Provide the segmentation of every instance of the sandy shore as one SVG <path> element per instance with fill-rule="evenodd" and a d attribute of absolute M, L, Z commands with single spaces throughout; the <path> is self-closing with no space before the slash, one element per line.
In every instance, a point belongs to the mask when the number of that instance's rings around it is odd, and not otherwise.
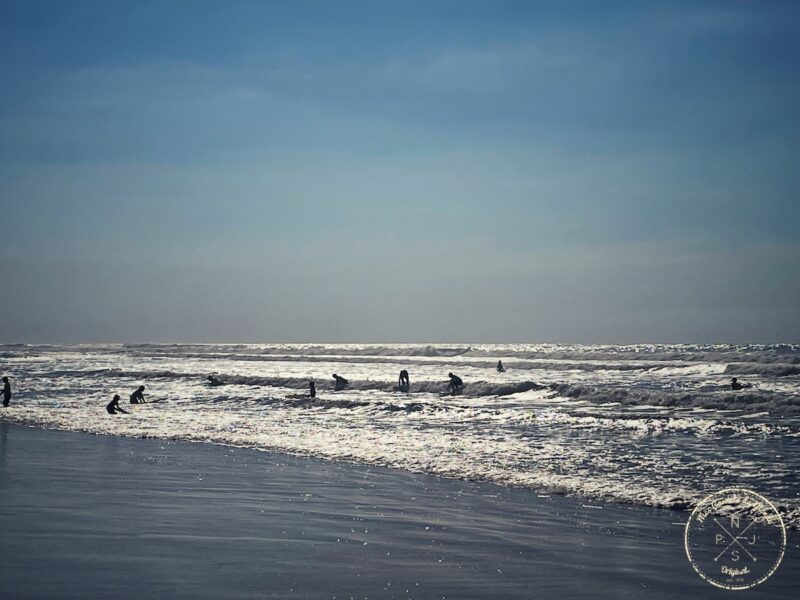
<path fill-rule="evenodd" d="M 0 597 L 5 598 L 405 598 L 721 598 L 733 595 L 709 586 L 694 573 L 683 552 L 683 526 L 687 513 L 599 503 L 390 470 L 210 445 L 98 436 L 27 428 L 0 422 Z M 800 580 L 800 556 L 797 533 L 791 531 L 786 556 L 780 570 L 763 585 L 740 594 L 749 599 L 794 597 Z"/>

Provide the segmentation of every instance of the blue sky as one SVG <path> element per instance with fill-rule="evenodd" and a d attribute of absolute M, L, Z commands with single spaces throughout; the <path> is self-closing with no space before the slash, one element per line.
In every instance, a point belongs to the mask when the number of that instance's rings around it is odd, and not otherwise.
<path fill-rule="evenodd" d="M 395 2 L 161 2 L 0 2 L 0 267 L 3 313 L 0 341 L 425 341 L 701 342 L 800 341 L 800 256 L 797 152 L 800 139 L 800 5 L 776 2 Z"/>

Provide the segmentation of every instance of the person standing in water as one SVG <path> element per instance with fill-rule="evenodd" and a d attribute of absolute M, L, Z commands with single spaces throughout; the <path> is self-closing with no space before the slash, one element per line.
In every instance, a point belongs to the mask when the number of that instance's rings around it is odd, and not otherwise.
<path fill-rule="evenodd" d="M 455 395 L 461 393 L 463 385 L 462 379 L 452 373 L 448 373 L 448 377 L 451 378 L 447 389 L 451 391 L 451 395 Z"/>
<path fill-rule="evenodd" d="M 115 394 L 112 400 L 106 407 L 108 413 L 113 414 L 120 413 L 129 414 L 128 412 L 121 408 L 119 404 L 120 398 L 119 394 Z"/>
<path fill-rule="evenodd" d="M 340 391 L 345 389 L 349 383 L 347 379 L 336 374 L 332 374 L 335 381 L 335 391 Z"/>
<path fill-rule="evenodd" d="M 143 393 L 145 389 L 145 385 L 140 385 L 136 391 L 131 394 L 130 399 L 130 404 L 142 404 L 146 402 Z"/>
<path fill-rule="evenodd" d="M 501 373 L 506 371 L 502 363 L 499 359 L 496 368 L 497 372 Z"/>
<path fill-rule="evenodd" d="M 398 385 L 401 391 L 408 391 L 410 388 L 410 382 L 409 375 L 407 370 L 404 369 L 400 371 Z"/>
<path fill-rule="evenodd" d="M 8 408 L 12 396 L 10 384 L 9 379 L 6 375 L 2 377 L 3 387 L 3 406 Z"/>
<path fill-rule="evenodd" d="M 313 380 L 309 381 L 309 395 L 312 399 L 316 397 L 316 390 L 315 383 Z"/>

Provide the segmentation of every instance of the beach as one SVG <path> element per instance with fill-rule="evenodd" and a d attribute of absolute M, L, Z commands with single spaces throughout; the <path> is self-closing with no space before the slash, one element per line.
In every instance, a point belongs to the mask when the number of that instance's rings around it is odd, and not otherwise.
<path fill-rule="evenodd" d="M 720 598 L 732 595 L 703 582 L 692 569 L 684 552 L 683 535 L 687 512 L 592 501 L 391 469 L 210 444 L 53 431 L 0 422 L 0 594 L 4 598 L 476 598 Z M 791 531 L 785 557 L 778 571 L 768 581 L 742 594 L 749 599 L 794 597 L 800 574 L 797 531 Z"/>
<path fill-rule="evenodd" d="M 800 179 L 800 2 L 624 2 L 414 1 L 102 2 L 0 2 L 0 175 L 0 600 L 298 599 L 361 600 L 779 599 L 800 598 Z"/>

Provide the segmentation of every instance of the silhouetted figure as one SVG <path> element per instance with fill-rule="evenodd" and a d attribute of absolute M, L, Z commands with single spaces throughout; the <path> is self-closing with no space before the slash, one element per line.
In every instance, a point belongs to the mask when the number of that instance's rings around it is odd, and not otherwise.
<path fill-rule="evenodd" d="M 12 396 L 10 384 L 9 379 L 6 375 L 2 377 L 3 387 L 3 406 L 8 407 Z"/>
<path fill-rule="evenodd" d="M 401 391 L 407 391 L 410 387 L 410 382 L 409 375 L 407 370 L 404 369 L 400 371 L 398 385 Z"/>
<path fill-rule="evenodd" d="M 452 395 L 455 395 L 461 393 L 463 385 L 462 379 L 452 373 L 448 373 L 448 377 L 451 378 L 447 389 L 450 390 Z"/>
<path fill-rule="evenodd" d="M 217 376 L 212 374 L 213 375 L 208 375 L 206 379 L 211 386 L 216 386 L 223 385 L 223 381 L 220 380 Z"/>
<path fill-rule="evenodd" d="M 316 388 L 315 383 L 313 380 L 309 382 L 309 395 L 312 399 L 316 397 Z"/>
<path fill-rule="evenodd" d="M 119 413 L 130 414 L 120 407 L 119 403 L 120 399 L 119 395 L 115 394 L 112 400 L 106 407 L 109 414 L 114 414 Z"/>
<path fill-rule="evenodd" d="M 505 370 L 505 369 L 502 363 L 503 362 L 499 360 L 496 367 L 497 372 L 501 373 L 506 371 Z"/>
<path fill-rule="evenodd" d="M 335 391 L 340 391 L 345 389 L 349 383 L 348 380 L 343 377 L 336 375 L 338 374 L 332 374 L 335 381 Z"/>
<path fill-rule="evenodd" d="M 140 404 L 146 402 L 143 393 L 145 389 L 145 385 L 140 385 L 136 391 L 131 394 L 130 399 L 130 404 Z"/>
<path fill-rule="evenodd" d="M 731 383 L 731 389 L 736 391 L 739 390 L 752 387 L 752 385 L 750 384 L 743 384 L 739 383 L 737 378 L 733 376 Z"/>

